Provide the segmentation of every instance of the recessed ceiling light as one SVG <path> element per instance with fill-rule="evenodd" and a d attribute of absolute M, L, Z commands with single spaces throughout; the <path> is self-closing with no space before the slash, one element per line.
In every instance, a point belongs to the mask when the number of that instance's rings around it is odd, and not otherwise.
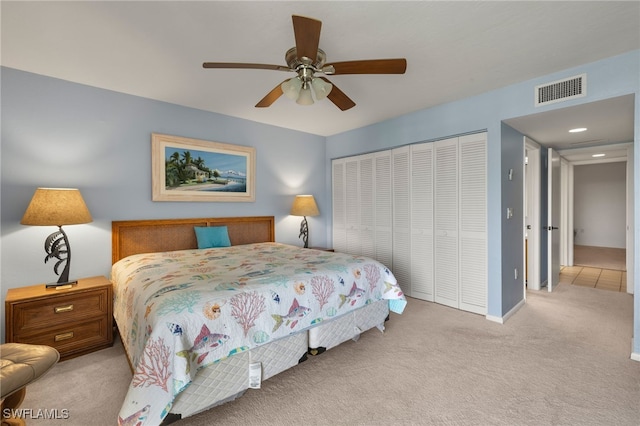
<path fill-rule="evenodd" d="M 594 154 L 591 156 L 595 158 L 599 157 L 603 157 L 607 154 L 601 153 L 597 153 L 599 154 Z"/>
<path fill-rule="evenodd" d="M 576 133 L 583 132 L 587 130 L 587 128 L 575 128 L 568 131 L 571 133 Z"/>

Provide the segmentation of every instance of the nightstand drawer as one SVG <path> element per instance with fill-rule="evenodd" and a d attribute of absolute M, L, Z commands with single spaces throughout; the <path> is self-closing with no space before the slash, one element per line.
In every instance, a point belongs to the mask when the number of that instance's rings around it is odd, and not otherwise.
<path fill-rule="evenodd" d="M 51 346 L 59 351 L 62 360 L 111 346 L 113 342 L 113 320 L 112 313 L 113 295 L 111 282 L 105 276 L 97 276 L 88 278 L 79 279 L 77 284 L 70 288 L 52 289 L 39 285 L 8 289 L 5 301 L 5 342 L 40 344 Z"/>
<path fill-rule="evenodd" d="M 34 344 L 50 346 L 56 348 L 59 352 L 68 356 L 77 351 L 82 351 L 87 347 L 93 347 L 103 345 L 108 347 L 111 343 L 111 334 L 108 329 L 112 326 L 105 316 L 90 321 L 75 323 L 65 326 L 50 328 L 43 332 L 26 335 L 17 335 L 15 342 L 20 343 Z"/>
<path fill-rule="evenodd" d="M 90 291 L 67 294 L 42 300 L 38 300 L 22 303 L 14 308 L 13 321 L 15 333 L 20 335 L 42 329 L 44 327 L 50 328 L 60 324 L 74 323 L 88 318 L 103 317 L 108 313 L 107 301 L 108 293 L 107 288 Z"/>

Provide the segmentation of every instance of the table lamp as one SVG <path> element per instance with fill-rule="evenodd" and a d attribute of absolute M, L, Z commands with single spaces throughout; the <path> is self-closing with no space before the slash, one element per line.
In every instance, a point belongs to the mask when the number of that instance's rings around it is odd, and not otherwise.
<path fill-rule="evenodd" d="M 308 248 L 308 224 L 305 216 L 316 216 L 320 214 L 313 195 L 297 195 L 294 200 L 290 214 L 296 216 L 303 216 L 303 219 L 301 223 L 299 238 L 302 237 L 304 242 L 304 248 Z"/>
<path fill-rule="evenodd" d="M 77 281 L 69 281 L 69 274 L 71 259 L 71 251 L 67 236 L 61 226 L 65 225 L 82 224 L 92 222 L 92 217 L 78 189 L 68 188 L 37 188 L 20 223 L 24 225 L 47 226 L 58 226 L 58 230 L 49 235 L 45 241 L 44 247 L 47 254 L 44 260 L 45 263 L 55 258 L 57 261 L 54 266 L 54 271 L 58 276 L 58 271 L 61 265 L 65 264 L 57 282 L 45 285 L 49 287 L 77 284 Z"/>

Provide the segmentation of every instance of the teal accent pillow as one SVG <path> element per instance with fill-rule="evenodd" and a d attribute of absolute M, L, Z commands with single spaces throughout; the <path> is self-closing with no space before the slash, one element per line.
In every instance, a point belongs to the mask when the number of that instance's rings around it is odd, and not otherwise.
<path fill-rule="evenodd" d="M 231 246 L 230 239 L 229 239 L 227 226 L 215 226 L 213 227 L 194 227 L 196 235 L 198 247 L 200 249 L 210 248 L 227 247 Z"/>

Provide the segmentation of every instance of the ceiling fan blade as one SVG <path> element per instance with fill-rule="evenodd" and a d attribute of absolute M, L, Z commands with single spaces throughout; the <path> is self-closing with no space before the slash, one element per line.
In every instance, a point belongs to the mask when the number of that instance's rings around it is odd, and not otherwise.
<path fill-rule="evenodd" d="M 262 69 L 284 71 L 292 71 L 288 66 L 276 65 L 265 64 L 245 63 L 229 63 L 207 62 L 203 62 L 203 68 L 212 69 Z"/>
<path fill-rule="evenodd" d="M 333 88 L 327 96 L 327 98 L 333 102 L 340 110 L 345 111 L 357 105 L 343 92 L 327 79 L 323 77 L 318 77 L 326 82 L 332 84 Z"/>
<path fill-rule="evenodd" d="M 281 86 L 282 83 L 279 83 L 276 87 L 269 92 L 266 96 L 255 105 L 255 107 L 268 107 L 272 105 L 279 97 L 283 95 L 283 92 Z M 287 81 L 286 79 L 282 82 Z"/>
<path fill-rule="evenodd" d="M 330 75 L 357 74 L 405 74 L 407 63 L 405 58 L 400 58 L 398 59 L 359 60 L 353 61 L 339 62 L 325 65 L 325 68 L 331 66 L 336 70 Z"/>
<path fill-rule="evenodd" d="M 311 59 L 312 63 L 316 62 L 322 22 L 314 19 L 301 16 L 293 15 L 292 17 L 296 44 L 296 49 L 298 58 L 306 57 Z"/>

